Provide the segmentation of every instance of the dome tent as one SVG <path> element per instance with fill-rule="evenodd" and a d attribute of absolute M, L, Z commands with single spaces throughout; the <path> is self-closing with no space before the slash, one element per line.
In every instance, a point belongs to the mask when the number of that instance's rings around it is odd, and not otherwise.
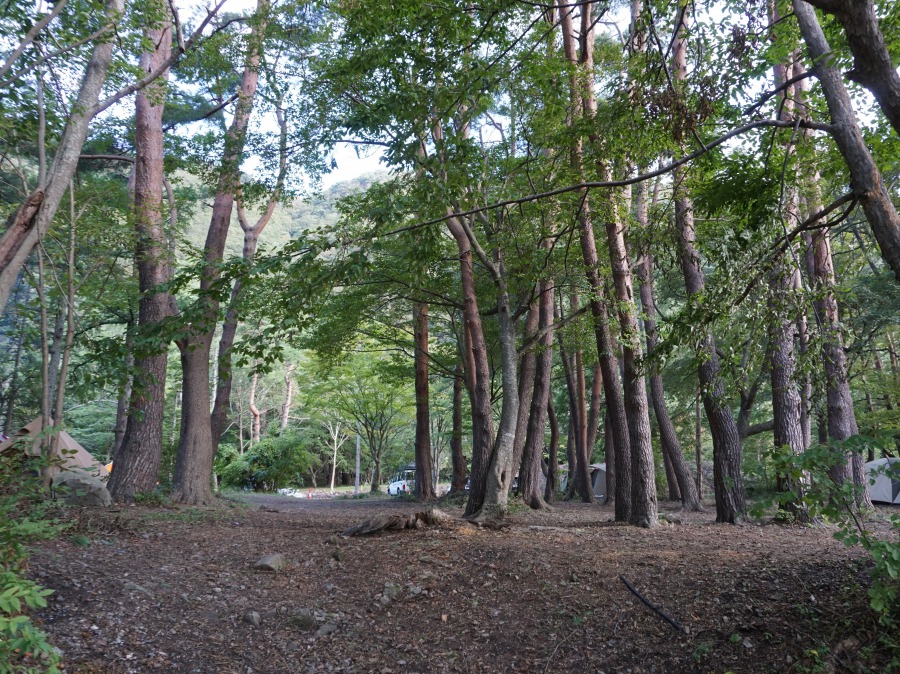
<path fill-rule="evenodd" d="M 868 488 L 870 496 L 873 501 L 895 504 L 900 504 L 900 458 L 883 458 L 865 464 L 864 468 L 868 481 Z"/>

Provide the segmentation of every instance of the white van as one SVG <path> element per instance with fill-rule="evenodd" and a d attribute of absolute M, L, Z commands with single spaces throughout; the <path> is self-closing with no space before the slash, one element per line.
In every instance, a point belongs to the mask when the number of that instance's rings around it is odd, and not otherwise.
<path fill-rule="evenodd" d="M 414 491 L 415 487 L 415 468 L 413 463 L 405 468 L 400 470 L 392 476 L 388 484 L 388 495 L 398 495 L 404 493 L 410 493 Z"/>

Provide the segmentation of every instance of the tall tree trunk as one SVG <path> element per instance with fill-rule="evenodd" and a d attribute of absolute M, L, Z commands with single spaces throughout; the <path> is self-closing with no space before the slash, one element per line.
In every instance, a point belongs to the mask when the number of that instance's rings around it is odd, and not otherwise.
<path fill-rule="evenodd" d="M 114 429 L 114 437 L 112 446 L 109 453 L 109 460 L 114 462 L 121 448 L 126 430 L 127 426 L 128 411 L 130 402 L 133 382 L 134 362 L 134 358 L 133 354 L 130 350 L 126 356 L 125 368 L 126 372 L 126 378 L 122 385 L 117 401 L 116 419 Z"/>
<path fill-rule="evenodd" d="M 65 321 L 66 327 L 65 340 L 61 347 L 61 364 L 56 383 L 54 417 L 56 424 L 62 425 L 68 369 L 75 335 L 75 278 L 76 222 L 74 188 L 74 183 L 70 183 L 69 191 L 70 207 L 70 214 L 69 243 L 67 251 L 67 291 L 65 299 Z M 57 432 L 53 437 L 52 442 L 51 457 L 59 456 L 59 448 L 60 436 Z"/>
<path fill-rule="evenodd" d="M 825 228 L 818 228 L 811 231 L 812 267 L 812 277 L 817 293 L 815 308 L 820 325 L 822 354 L 827 406 L 827 436 L 835 440 L 842 441 L 859 434 L 849 382 L 848 368 L 837 299 L 835 292 L 836 282 L 829 230 Z M 806 202 L 810 215 L 822 211 L 819 187 L 820 177 L 817 170 L 808 178 Z M 852 458 L 839 462 L 832 471 L 832 477 L 840 484 L 846 479 L 853 479 Z M 798 89 L 798 108 L 806 112 L 806 88 L 802 84 Z M 824 436 L 820 420 L 820 437 Z M 865 479 L 859 485 L 865 490 Z M 864 500 L 869 501 L 866 489 Z"/>
<path fill-rule="evenodd" d="M 490 374 L 487 356 L 487 349 L 476 294 L 471 245 L 461 223 L 454 218 L 450 218 L 446 223 L 457 244 L 459 252 L 465 333 L 466 341 L 464 352 L 467 356 L 466 374 L 470 382 L 470 394 L 473 444 L 469 494 L 465 511 L 465 516 L 472 516 L 480 509 L 484 501 L 485 477 L 489 467 L 493 437 L 493 424 L 490 394 Z"/>
<path fill-rule="evenodd" d="M 648 250 L 637 263 L 636 270 L 640 283 L 640 295 L 644 316 L 644 327 L 648 360 L 651 359 L 650 370 L 650 392 L 655 416 L 659 427 L 662 450 L 668 466 L 667 479 L 670 483 L 670 495 L 681 501 L 684 509 L 698 511 L 702 509 L 694 480 L 691 475 L 686 461 L 673 423 L 666 407 L 662 377 L 658 368 L 651 362 L 658 345 L 659 335 L 657 324 L 657 313 L 653 289 L 653 255 Z M 636 210 L 638 223 L 645 229 L 648 225 L 646 186 L 643 184 L 638 187 Z"/>
<path fill-rule="evenodd" d="M 770 332 L 772 404 L 774 421 L 774 442 L 776 447 L 788 446 L 792 453 L 799 456 L 806 450 L 805 440 L 801 423 L 801 400 L 796 381 L 795 362 L 793 347 L 794 324 L 790 317 L 793 311 L 790 300 L 793 273 L 783 257 L 776 261 L 770 275 Z M 781 504 L 785 509 L 804 520 L 809 518 L 802 506 L 802 486 L 780 476 L 781 490 L 794 492 L 797 498 L 790 503 Z"/>
<path fill-rule="evenodd" d="M 741 518 L 745 510 L 745 499 L 741 468 L 741 444 L 734 417 L 725 397 L 725 388 L 721 378 L 719 360 L 713 335 L 709 330 L 699 344 L 699 377 L 703 392 L 703 402 L 713 440 L 714 486 L 718 522 L 734 523 Z M 675 194 L 675 216 L 680 260 L 688 294 L 692 302 L 698 302 L 703 296 L 705 279 L 696 245 L 692 203 L 684 186 L 685 172 L 679 169 L 674 172 Z M 680 12 L 681 21 L 673 48 L 676 81 L 682 82 L 686 77 L 685 12 Z"/>
<path fill-rule="evenodd" d="M 798 388 L 800 396 L 800 423 L 804 440 L 804 446 L 808 448 L 812 445 L 811 428 L 812 385 L 812 378 L 809 372 L 801 371 L 797 376 Z M 810 337 L 806 308 L 802 306 L 798 308 L 795 319 L 801 360 L 805 359 L 809 349 Z M 801 270 L 795 266 L 792 275 L 792 289 L 795 294 L 799 295 L 803 290 Z M 809 250 L 809 246 L 805 244 L 804 249 L 805 257 Z"/>
<path fill-rule="evenodd" d="M 651 363 L 650 380 L 651 398 L 660 433 L 662 450 L 671 467 L 672 474 L 679 499 L 685 509 L 697 511 L 702 509 L 694 478 L 691 474 L 686 461 L 673 423 L 666 407 L 662 377 L 658 369 Z M 652 282 L 653 259 L 651 253 L 646 253 L 636 267 L 641 283 L 640 290 L 641 300 L 645 317 L 644 322 L 648 359 L 653 357 L 658 344 L 658 329 L 656 321 L 657 315 Z"/>
<path fill-rule="evenodd" d="M 606 494 L 604 500 L 604 505 L 614 501 L 614 496 L 617 488 L 616 467 L 617 463 L 614 438 L 609 414 L 607 412 L 604 416 L 604 451 L 606 470 Z"/>
<path fill-rule="evenodd" d="M 49 380 L 49 391 L 51 400 L 55 400 L 59 373 L 60 361 L 62 354 L 67 309 L 63 297 L 59 296 L 57 300 L 56 307 L 53 330 L 49 345 L 49 364 L 48 368 Z"/>
<path fill-rule="evenodd" d="M 497 437 L 491 456 L 485 483 L 485 490 L 481 506 L 473 513 L 472 518 L 479 521 L 487 521 L 505 516 L 507 511 L 509 484 L 513 481 L 512 464 L 519 403 L 517 379 L 518 357 L 516 347 L 515 323 L 502 269 L 502 259 L 498 255 L 497 268 L 494 278 L 498 296 L 497 302 L 500 351 L 502 403 Z"/>
<path fill-rule="evenodd" d="M 71 107 L 71 111 L 48 173 L 46 182 L 39 184 L 7 221 L 7 228 L 0 239 L 0 311 L 4 311 L 17 277 L 31 251 L 49 229 L 68 186 L 74 176 L 90 122 L 95 114 L 101 90 L 107 75 L 117 41 L 104 39 L 96 43 L 84 74 L 77 97 Z M 124 0 L 107 0 L 105 7 L 105 19 L 116 25 L 124 12 Z"/>
<path fill-rule="evenodd" d="M 544 498 L 548 504 L 555 502 L 557 493 L 559 488 L 559 464 L 558 460 L 559 446 L 559 426 L 551 395 L 548 399 L 547 410 L 548 422 L 550 427 L 551 435 L 548 460 L 548 467 Z"/>
<path fill-rule="evenodd" d="M 534 388 L 538 357 L 534 347 L 525 350 L 520 359 L 518 382 L 519 408 L 517 421 L 512 465 L 514 473 L 519 476 L 519 493 L 521 493 L 522 481 L 520 473 L 524 448 L 526 443 Z M 538 329 L 539 319 L 539 303 L 536 299 L 529 308 L 526 319 L 523 337 L 523 342 L 530 340 Z M 540 285 L 537 292 L 540 293 Z"/>
<path fill-rule="evenodd" d="M 812 71 L 820 81 L 834 128 L 832 136 L 849 169 L 852 189 L 864 211 L 883 258 L 900 282 L 900 218 L 859 128 L 852 105 L 839 71 L 832 64 L 831 49 L 819 24 L 813 7 L 804 0 L 792 0 L 793 10 L 813 64 Z"/>
<path fill-rule="evenodd" d="M 23 328 L 21 315 L 17 314 L 14 328 L 17 333 L 17 339 L 13 367 L 5 401 L 6 407 L 4 415 L 3 432 L 7 435 L 12 435 L 14 431 L 13 425 L 15 406 L 18 396 L 18 388 L 19 372 L 21 365 L 21 359 L 24 341 L 26 332 Z"/>
<path fill-rule="evenodd" d="M 281 434 L 287 429 L 293 397 L 293 381 L 292 374 L 295 368 L 294 364 L 289 364 L 285 369 L 285 373 L 284 377 L 285 383 L 285 396 L 281 415 L 280 428 Z"/>
<path fill-rule="evenodd" d="M 554 284 L 550 279 L 538 283 L 538 298 L 536 310 L 538 317 L 537 329 L 544 333 L 540 341 L 540 350 L 536 356 L 533 380 L 533 390 L 530 400 L 526 435 L 520 472 L 519 489 L 524 501 L 533 509 L 542 509 L 547 507 L 541 490 L 542 462 L 546 416 L 550 398 L 553 353 L 552 348 L 553 343 L 554 295 Z M 551 456 L 550 469 L 554 468 L 555 457 Z M 550 482 L 550 470 L 546 479 Z"/>
<path fill-rule="evenodd" d="M 678 483 L 673 469 L 671 460 L 669 457 L 669 453 L 663 448 L 662 453 L 668 493 L 668 500 L 673 501 L 681 501 L 681 495 L 678 489 Z"/>
<path fill-rule="evenodd" d="M 631 456 L 628 424 L 615 354 L 613 350 L 604 290 L 599 273 L 599 262 L 590 211 L 589 197 L 586 192 L 581 195 L 581 205 L 577 218 L 584 266 L 590 292 L 590 303 L 603 379 L 607 410 L 613 430 L 617 462 L 615 504 L 615 517 L 617 521 L 631 521 Z M 576 38 L 569 9 L 560 4 L 560 21 L 565 57 L 574 66 L 579 66 L 580 60 L 576 51 Z M 570 83 L 570 92 L 573 118 L 582 114 L 583 104 L 581 92 L 584 82 L 574 68 Z M 573 143 L 572 152 L 573 163 L 578 173 L 584 178 L 583 159 L 583 144 L 581 138 L 576 138 Z"/>
<path fill-rule="evenodd" d="M 587 452 L 589 461 L 593 455 L 599 433 L 599 424 L 601 415 L 603 386 L 602 371 L 598 362 L 593 368 L 589 409 L 587 427 Z"/>
<path fill-rule="evenodd" d="M 794 349 L 794 335 L 796 308 L 793 301 L 794 277 L 800 271 L 787 258 L 796 256 L 790 241 L 787 251 L 781 253 L 775 260 L 769 274 L 768 302 L 769 314 L 769 347 L 771 355 L 770 375 L 774 426 L 774 443 L 776 448 L 787 447 L 793 455 L 798 456 L 808 449 L 802 425 L 802 402 L 797 380 Z M 779 503 L 781 508 L 804 521 L 809 519 L 808 513 L 802 504 L 803 486 L 784 475 L 779 475 L 779 490 L 792 492 L 795 496 L 791 501 Z M 780 215 L 785 228 L 791 228 L 800 221 L 798 215 L 798 196 L 795 187 L 789 186 L 785 191 L 785 198 Z M 795 96 L 793 87 L 788 87 L 781 94 L 778 117 L 788 122 L 793 116 Z M 774 67 L 774 84 L 778 87 L 785 86 L 792 76 L 791 65 Z M 778 20 L 777 10 L 772 5 L 770 21 L 773 26 Z M 784 149 L 787 157 L 794 153 L 792 145 L 785 145 Z"/>
<path fill-rule="evenodd" d="M 210 384 L 209 361 L 219 303 L 209 292 L 219 276 L 218 266 L 222 259 L 232 214 L 246 132 L 257 88 L 265 21 L 261 21 L 253 26 L 233 120 L 227 134 L 204 252 L 204 265 L 200 282 L 199 309 L 201 316 L 192 326 L 190 335 L 179 341 L 183 368 L 182 426 L 175 471 L 173 500 L 180 503 L 203 504 L 211 502 L 211 474 L 215 448 L 213 444 L 209 388 Z M 265 17 L 269 4 L 268 0 L 258 0 L 257 15 Z"/>
<path fill-rule="evenodd" d="M 370 493 L 378 493 L 381 481 L 381 462 L 380 458 L 373 459 L 372 472 L 372 476 L 370 488 Z"/>
<path fill-rule="evenodd" d="M 583 369 L 579 372 L 580 359 L 575 355 L 567 354 L 562 335 L 558 333 L 557 338 L 559 350 L 565 376 L 569 401 L 569 420 L 570 428 L 569 443 L 571 450 L 569 469 L 569 476 L 566 493 L 566 500 L 573 498 L 576 493 L 580 496 L 583 502 L 590 503 L 595 502 L 586 453 L 586 415 L 584 393 Z"/>
<path fill-rule="evenodd" d="M 432 500 L 436 497 L 433 479 L 430 428 L 429 399 L 429 326 L 428 322 L 429 308 L 426 303 L 416 305 L 414 312 L 414 368 L 416 423 L 415 428 L 415 495 L 417 500 L 426 502 Z"/>
<path fill-rule="evenodd" d="M 228 416 L 231 406 L 231 392 L 233 383 L 232 362 L 232 351 L 239 322 L 239 309 L 242 293 L 242 279 L 237 278 L 233 285 L 218 347 L 214 404 L 211 416 L 212 434 L 215 452 L 228 423 Z M 242 260 L 248 265 L 253 262 L 260 238 L 274 213 L 282 192 L 287 170 L 287 126 L 281 107 L 283 101 L 279 100 L 276 106 L 276 115 L 280 130 L 279 149 L 279 171 L 275 187 L 270 196 L 266 207 L 255 224 L 251 225 L 244 209 L 241 194 L 242 190 L 238 186 L 235 202 L 239 223 L 243 232 Z"/>
<path fill-rule="evenodd" d="M 462 398 L 464 382 L 461 365 L 457 364 L 454 375 L 453 383 L 451 448 L 452 476 L 450 491 L 456 493 L 464 491 L 468 472 L 462 445 L 463 430 L 462 425 Z"/>
<path fill-rule="evenodd" d="M 576 440 L 575 421 L 570 408 L 567 421 L 566 450 L 567 467 L 566 486 L 564 500 L 571 500 L 575 492 Z M 567 361 L 563 360 L 563 366 L 565 369 Z M 571 395 L 568 402 L 571 408 Z"/>
<path fill-rule="evenodd" d="M 655 482 L 655 473 L 646 384 L 640 365 L 643 356 L 637 319 L 630 259 L 625 239 L 625 225 L 615 206 L 614 200 L 610 199 L 606 205 L 609 210 L 605 217 L 608 243 L 613 274 L 622 342 L 624 393 L 625 408 L 629 431 L 631 467 L 631 502 L 630 523 L 642 527 L 654 527 L 658 522 L 658 511 Z M 609 171 L 604 167 L 602 173 L 604 181 L 610 178 Z"/>
<path fill-rule="evenodd" d="M 259 375 L 254 364 L 254 371 L 251 380 L 248 401 L 248 408 L 252 416 L 252 426 L 250 442 L 251 446 L 260 442 L 261 436 L 261 411 L 256 405 L 256 395 L 258 387 Z"/>
<path fill-rule="evenodd" d="M 163 226 L 164 218 L 163 116 L 165 101 L 166 72 L 161 78 L 160 86 L 149 87 L 138 92 L 136 96 L 134 186 L 136 243 L 135 258 L 141 295 L 139 305 L 137 331 L 151 336 L 161 321 L 171 314 L 174 300 L 168 292 L 159 292 L 158 287 L 170 280 L 169 243 Z M 131 383 L 126 426 L 120 449 L 114 454 L 113 471 L 108 484 L 109 493 L 115 501 L 133 501 L 136 493 L 155 490 L 161 463 L 168 343 L 140 348 L 132 370 L 141 374 Z M 147 30 L 148 42 L 156 48 L 141 55 L 141 72 L 153 72 L 171 56 L 171 23 L 167 20 Z"/>
<path fill-rule="evenodd" d="M 207 343 L 207 350 L 184 348 L 180 353 L 183 376 L 180 433 L 174 473 L 175 487 L 174 501 L 187 504 L 202 505 L 210 503 L 212 499 L 211 482 L 213 460 L 211 432 L 209 423 L 210 403 L 209 378 L 209 352 Z"/>

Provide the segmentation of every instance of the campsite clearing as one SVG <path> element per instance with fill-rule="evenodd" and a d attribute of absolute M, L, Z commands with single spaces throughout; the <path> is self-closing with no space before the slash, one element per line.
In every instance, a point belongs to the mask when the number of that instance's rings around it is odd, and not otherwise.
<path fill-rule="evenodd" d="M 458 522 L 416 531 L 389 532 L 365 538 L 341 539 L 336 533 L 377 513 L 412 513 L 416 504 L 388 499 L 295 500 L 289 497 L 249 495 L 250 508 L 230 503 L 210 509 L 126 507 L 75 512 L 80 524 L 65 538 L 35 548 L 31 575 L 57 592 L 39 617 L 64 656 L 68 673 L 166 672 L 274 673 L 326 671 L 367 672 L 696 672 L 878 671 L 886 659 L 865 594 L 868 578 L 861 555 L 834 541 L 828 528 L 754 524 L 735 526 L 713 524 L 713 513 L 685 514 L 668 507 L 669 522 L 651 531 L 613 524 L 610 508 L 572 503 L 560 504 L 550 513 L 517 510 L 502 530 L 489 530 Z M 268 553 L 283 553 L 289 566 L 277 574 L 255 571 L 252 564 Z M 686 629 L 680 633 L 658 617 L 625 587 L 620 576 Z"/>

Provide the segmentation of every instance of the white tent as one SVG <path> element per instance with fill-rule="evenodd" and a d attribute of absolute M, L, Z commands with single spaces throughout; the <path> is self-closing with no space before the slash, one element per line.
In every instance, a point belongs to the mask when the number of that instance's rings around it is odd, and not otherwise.
<path fill-rule="evenodd" d="M 606 497 L 606 463 L 590 464 L 591 478 L 594 494 L 597 498 Z"/>
<path fill-rule="evenodd" d="M 864 467 L 868 482 L 868 489 L 872 501 L 900 504 L 900 458 L 884 458 L 866 463 Z"/>
<path fill-rule="evenodd" d="M 85 472 L 98 477 L 106 477 L 109 472 L 103 464 L 95 458 L 70 435 L 64 431 L 60 431 L 58 446 L 60 457 L 60 465 L 52 470 L 53 475 L 60 470 Z M 32 456 L 39 456 L 41 451 L 40 435 L 41 421 L 40 417 L 20 429 L 0 445 L 0 453 L 10 451 L 16 447 Z"/>

